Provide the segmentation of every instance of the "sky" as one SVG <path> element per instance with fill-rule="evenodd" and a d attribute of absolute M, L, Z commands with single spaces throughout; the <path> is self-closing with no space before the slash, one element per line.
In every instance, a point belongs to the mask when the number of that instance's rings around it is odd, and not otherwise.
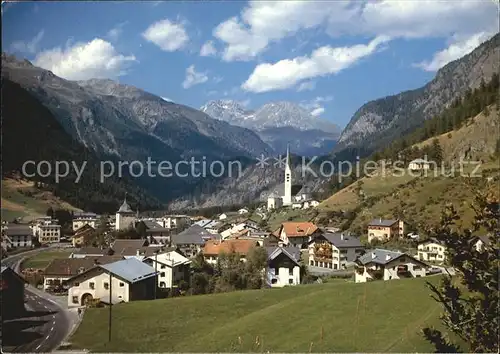
<path fill-rule="evenodd" d="M 269 102 L 288 101 L 300 104 L 316 116 L 329 120 L 343 127 L 365 102 L 419 87 L 432 79 L 439 68 L 467 54 L 498 31 L 498 3 L 494 0 L 407 0 L 349 1 L 331 0 L 327 1 L 261 1 L 105 2 L 22 2 L 2 3 L 2 50 L 28 60 L 68 80 L 83 80 L 93 78 L 107 78 L 138 87 L 168 100 L 198 108 L 210 100 L 227 99 L 239 101 L 249 109 L 256 109 Z"/>

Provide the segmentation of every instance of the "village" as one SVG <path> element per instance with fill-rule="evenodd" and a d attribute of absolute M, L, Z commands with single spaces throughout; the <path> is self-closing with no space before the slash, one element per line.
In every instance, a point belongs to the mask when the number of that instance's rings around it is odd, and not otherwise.
<path fill-rule="evenodd" d="M 42 268 L 28 268 L 21 266 L 24 278 L 45 292 L 67 297 L 67 308 L 109 305 L 138 300 L 145 300 L 208 292 L 192 290 L 197 287 L 194 268 L 201 265 L 212 269 L 231 266 L 226 256 L 234 256 L 242 264 L 263 254 L 266 262 L 256 263 L 260 269 L 256 274 L 263 279 L 251 288 L 293 286 L 314 282 L 320 282 L 329 277 L 341 277 L 359 283 L 423 277 L 454 271 L 445 267 L 446 246 L 435 238 L 421 238 L 417 233 L 406 233 L 405 220 L 375 218 L 368 224 L 365 235 L 368 242 L 362 243 L 359 236 L 332 226 L 320 227 L 311 222 L 284 221 L 274 230 L 267 230 L 262 223 L 250 218 L 251 211 L 246 208 L 216 215 L 211 219 L 199 216 L 177 215 L 166 215 L 159 217 L 142 217 L 128 203 L 126 197 L 114 216 L 105 217 L 89 212 L 79 212 L 72 215 L 70 235 L 62 235 L 58 221 L 50 216 L 38 218 L 29 224 L 10 223 L 2 225 L 2 247 L 6 253 L 16 249 L 45 248 L 50 247 L 71 249 L 61 257 L 56 256 Z M 260 206 L 253 212 L 265 217 L 267 211 L 278 209 L 314 208 L 320 203 L 312 198 L 304 188 L 292 196 L 292 176 L 288 152 L 282 193 L 277 191 L 268 197 L 267 205 Z M 404 252 L 390 247 L 391 241 L 405 239 L 413 248 Z M 488 237 L 477 237 L 475 245 L 478 251 L 488 242 Z M 11 298 L 24 299 L 23 294 Z M 3 266 L 2 273 L 9 270 Z"/>

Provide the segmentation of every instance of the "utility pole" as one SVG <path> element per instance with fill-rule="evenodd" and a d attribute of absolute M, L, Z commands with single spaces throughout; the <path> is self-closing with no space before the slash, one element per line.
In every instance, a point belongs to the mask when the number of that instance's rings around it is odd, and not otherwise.
<path fill-rule="evenodd" d="M 159 251 L 155 250 L 155 279 L 154 294 L 154 298 L 156 301 L 157 297 L 157 291 L 158 283 L 157 266 L 157 258 L 158 252 Z"/>
<path fill-rule="evenodd" d="M 108 337 L 108 341 L 111 342 L 111 337 L 112 319 L 112 275 L 110 271 L 109 274 L 109 316 Z"/>

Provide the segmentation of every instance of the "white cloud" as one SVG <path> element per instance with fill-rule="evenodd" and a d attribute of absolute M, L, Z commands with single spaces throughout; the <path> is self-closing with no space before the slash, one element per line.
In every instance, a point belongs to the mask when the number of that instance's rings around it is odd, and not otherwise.
<path fill-rule="evenodd" d="M 118 24 L 110 30 L 108 31 L 107 36 L 109 38 L 114 41 L 115 41 L 119 38 L 123 31 L 123 27 L 127 24 L 127 22 L 123 22 Z"/>
<path fill-rule="evenodd" d="M 481 44 L 492 36 L 492 33 L 481 32 L 466 38 L 455 42 L 451 44 L 445 49 L 434 54 L 434 55 L 431 61 L 424 61 L 414 65 L 424 70 L 433 72 L 438 70 L 450 62 L 460 58 L 468 54 Z"/>
<path fill-rule="evenodd" d="M 85 43 L 77 43 L 64 49 L 59 47 L 38 53 L 32 64 L 51 71 L 56 75 L 71 80 L 81 80 L 93 78 L 113 78 L 125 74 L 127 69 L 130 64 L 136 61 L 135 55 L 130 55 L 126 56 L 119 53 L 116 50 L 110 43 L 99 38 L 96 38 L 89 42 Z"/>
<path fill-rule="evenodd" d="M 174 23 L 167 19 L 153 23 L 141 34 L 146 40 L 155 44 L 164 51 L 171 52 L 182 49 L 186 45 L 189 40 L 189 37 L 184 27 L 184 23 Z"/>
<path fill-rule="evenodd" d="M 217 52 L 215 47 L 214 46 L 213 41 L 206 41 L 201 48 L 200 52 L 200 56 L 215 56 Z"/>
<path fill-rule="evenodd" d="M 313 81 L 304 81 L 298 86 L 297 90 L 298 92 L 307 91 L 311 91 L 315 89 L 316 85 L 317 84 Z"/>
<path fill-rule="evenodd" d="M 194 65 L 190 65 L 186 70 L 186 75 L 185 79 L 182 84 L 183 88 L 187 89 L 193 86 L 204 83 L 208 81 L 208 77 L 206 73 L 202 72 L 196 72 Z"/>
<path fill-rule="evenodd" d="M 316 117 L 319 116 L 325 112 L 325 109 L 322 104 L 333 100 L 333 96 L 319 96 L 314 99 L 315 100 L 309 101 L 304 101 L 300 103 L 300 106 L 310 111 L 310 114 Z"/>
<path fill-rule="evenodd" d="M 403 0 L 389 0 L 373 1 L 364 0 L 351 2 L 343 1 L 317 2 L 313 1 L 279 1 L 274 2 L 252 1 L 239 16 L 230 18 L 218 25 L 214 30 L 214 36 L 225 44 L 222 58 L 226 61 L 243 60 L 250 60 L 266 50 L 271 42 L 277 41 L 305 29 L 320 28 L 326 29 L 328 34 L 335 36 L 344 34 L 357 35 L 401 37 L 408 38 L 439 37 L 448 37 L 454 34 L 470 35 L 485 30 L 498 30 L 498 10 L 495 2 L 462 0 L 448 1 L 422 0 L 415 1 Z"/>
<path fill-rule="evenodd" d="M 309 57 L 299 57 L 292 59 L 285 59 L 273 64 L 266 63 L 258 65 L 248 79 L 243 83 L 242 88 L 247 91 L 258 93 L 277 90 L 282 90 L 290 88 L 305 80 L 337 73 L 351 66 L 359 60 L 372 54 L 384 44 L 388 42 L 390 38 L 384 37 L 377 37 L 366 45 L 356 45 L 349 47 L 343 47 L 333 48 L 329 46 L 321 47 L 313 51 Z"/>
<path fill-rule="evenodd" d="M 16 41 L 11 44 L 11 49 L 16 52 L 26 53 L 33 54 L 37 52 L 38 46 L 44 35 L 44 30 L 40 30 L 35 37 L 28 41 Z"/>
<path fill-rule="evenodd" d="M 311 115 L 315 117 L 319 116 L 325 112 L 325 109 L 323 107 L 319 107 L 310 112 Z"/>

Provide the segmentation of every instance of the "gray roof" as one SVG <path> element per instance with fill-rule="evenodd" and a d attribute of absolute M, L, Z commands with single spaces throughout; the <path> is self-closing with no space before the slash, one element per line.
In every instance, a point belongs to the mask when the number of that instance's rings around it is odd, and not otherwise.
<path fill-rule="evenodd" d="M 134 283 L 148 278 L 156 275 L 154 268 L 134 258 L 127 258 L 129 259 L 122 260 L 115 262 L 98 266 L 109 272 L 125 280 L 130 283 Z"/>
<path fill-rule="evenodd" d="M 14 224 L 11 223 L 5 230 L 6 235 L 9 236 L 30 236 L 34 235 L 32 230 L 28 225 L 24 225 Z"/>
<path fill-rule="evenodd" d="M 97 218 L 98 215 L 94 213 L 90 212 L 74 212 L 73 215 L 74 218 L 85 217 L 89 218 L 89 217 L 93 218 Z"/>
<path fill-rule="evenodd" d="M 369 224 L 369 226 L 380 226 L 389 227 L 393 225 L 395 223 L 399 221 L 395 219 L 382 219 L 378 218 L 380 219 L 373 219 Z"/>
<path fill-rule="evenodd" d="M 444 245 L 444 241 L 441 240 L 434 237 L 430 237 L 430 238 L 423 240 L 419 241 L 418 244 L 423 244 L 431 242 L 434 243 L 442 245 Z"/>
<path fill-rule="evenodd" d="M 266 247 L 266 248 L 268 255 L 268 260 L 271 260 L 278 256 L 281 253 L 285 254 L 297 263 L 299 263 L 301 258 L 301 252 L 299 248 L 295 247 Z"/>
<path fill-rule="evenodd" d="M 404 253 L 398 252 L 381 249 L 376 249 L 367 251 L 367 253 L 360 257 L 358 259 L 361 264 L 365 265 L 369 263 L 374 263 L 384 265 L 406 254 Z M 389 260 L 386 256 L 390 256 Z"/>
<path fill-rule="evenodd" d="M 180 244 L 193 244 L 204 245 L 206 239 L 212 239 L 217 237 L 217 235 L 212 234 L 207 231 L 199 225 L 194 224 L 187 229 L 183 231 L 176 235 L 172 235 L 172 243 L 177 245 Z"/>
<path fill-rule="evenodd" d="M 353 236 L 347 235 L 340 233 L 327 233 L 329 232 L 321 234 L 323 237 L 336 247 L 339 248 L 362 247 L 363 247 L 359 239 Z"/>
<path fill-rule="evenodd" d="M 142 220 L 148 230 L 163 231 L 171 231 L 167 228 L 165 228 L 156 222 L 155 222 L 148 220 Z"/>
<path fill-rule="evenodd" d="M 133 211 L 125 199 L 121 206 L 120 207 L 118 211 L 118 213 L 133 213 Z"/>

